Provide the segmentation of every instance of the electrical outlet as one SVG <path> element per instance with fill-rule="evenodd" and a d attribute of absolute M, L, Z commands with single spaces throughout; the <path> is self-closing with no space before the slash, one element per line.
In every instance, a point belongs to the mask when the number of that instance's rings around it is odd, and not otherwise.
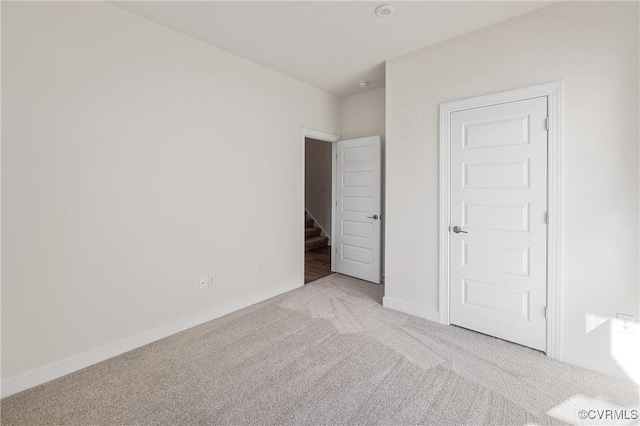
<path fill-rule="evenodd" d="M 199 277 L 199 289 L 202 290 L 207 288 L 208 286 L 208 277 L 206 276 L 203 276 Z"/>
<path fill-rule="evenodd" d="M 264 264 L 262 263 L 261 262 L 258 266 L 258 274 L 261 275 L 264 273 Z"/>
<path fill-rule="evenodd" d="M 617 316 L 617 325 L 618 331 L 624 333 L 633 335 L 635 332 L 635 316 L 618 313 Z"/>
<path fill-rule="evenodd" d="M 209 276 L 209 280 L 208 285 L 209 287 L 213 287 L 217 284 L 216 283 L 213 276 Z"/>

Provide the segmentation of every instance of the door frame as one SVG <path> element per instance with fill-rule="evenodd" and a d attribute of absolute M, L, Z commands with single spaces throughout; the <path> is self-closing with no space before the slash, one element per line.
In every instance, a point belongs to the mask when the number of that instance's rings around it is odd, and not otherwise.
<path fill-rule="evenodd" d="M 331 205 L 331 234 L 330 239 L 333 245 L 335 241 L 335 218 L 336 196 L 336 177 L 337 165 L 336 161 L 337 147 L 337 143 L 340 139 L 340 136 L 303 127 L 300 127 L 300 191 L 298 215 L 298 231 L 300 232 L 298 250 L 299 259 L 298 260 L 298 278 L 300 285 L 304 285 L 305 249 L 305 234 L 304 230 L 305 202 L 306 189 L 305 182 L 306 161 L 305 150 L 306 137 L 330 143 L 332 144 L 332 172 Z M 335 251 L 332 245 L 331 254 L 331 271 L 335 273 Z"/>
<path fill-rule="evenodd" d="M 548 213 L 547 240 L 547 308 L 546 353 L 550 358 L 562 360 L 562 293 L 563 277 L 562 273 L 563 255 L 563 155 L 562 106 L 562 81 L 541 85 L 440 104 L 440 127 L 439 200 L 440 209 L 439 216 L 439 324 L 450 325 L 449 307 L 450 291 L 450 173 L 450 149 L 451 145 L 450 136 L 451 114 L 458 111 L 529 99 L 539 97 L 547 97 L 549 123 L 547 159 L 547 191 Z"/>

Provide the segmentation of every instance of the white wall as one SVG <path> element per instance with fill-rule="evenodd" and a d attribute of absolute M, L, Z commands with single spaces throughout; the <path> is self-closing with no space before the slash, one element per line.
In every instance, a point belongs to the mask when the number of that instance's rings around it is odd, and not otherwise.
<path fill-rule="evenodd" d="M 382 274 L 385 275 L 385 225 L 386 215 L 384 210 L 385 202 L 385 181 L 386 177 L 385 164 L 385 128 L 386 124 L 385 115 L 385 88 L 381 88 L 342 98 L 341 100 L 342 116 L 342 128 L 341 139 L 351 139 L 369 136 L 380 135 L 381 139 L 381 149 L 382 171 L 381 175 L 382 201 L 381 200 L 382 210 L 381 239 L 382 245 L 381 256 Z"/>
<path fill-rule="evenodd" d="M 363 93 L 345 97 L 341 99 L 342 117 L 342 131 L 341 135 L 342 139 L 349 139 L 376 135 L 380 135 L 384 145 L 385 127 L 385 88 L 368 91 Z"/>
<path fill-rule="evenodd" d="M 327 236 L 331 237 L 332 191 L 332 143 L 308 138 L 305 139 L 305 157 L 306 161 L 305 170 L 305 208 L 317 222 L 319 226 L 323 229 Z"/>
<path fill-rule="evenodd" d="M 639 145 L 638 118 L 639 64 L 638 2 L 564 2 L 391 60 L 387 64 L 387 221 L 386 296 L 416 305 L 427 313 L 438 310 L 438 109 L 440 103 L 562 80 L 564 84 L 565 172 L 565 196 L 564 324 L 563 333 L 564 359 L 609 372 L 617 369 L 609 355 L 609 335 L 605 327 L 585 335 L 585 314 L 590 313 L 613 316 L 620 312 L 639 316 L 639 221 Z"/>
<path fill-rule="evenodd" d="M 2 382 L 47 365 L 226 304 L 301 283 L 297 268 L 301 254 L 298 212 L 300 156 L 300 125 L 336 134 L 340 132 L 340 101 L 336 97 L 187 37 L 105 3 L 93 2 L 2 3 L 2 230 Z M 197 276 L 211 274 L 218 285 L 205 291 L 198 291 Z M 264 274 L 258 275 L 258 264 L 264 263 Z"/>

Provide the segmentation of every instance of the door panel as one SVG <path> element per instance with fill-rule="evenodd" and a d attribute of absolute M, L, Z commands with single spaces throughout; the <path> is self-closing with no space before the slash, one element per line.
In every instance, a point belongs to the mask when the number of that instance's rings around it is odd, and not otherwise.
<path fill-rule="evenodd" d="M 529 203 L 494 204 L 486 203 L 471 203 L 463 203 L 463 213 L 462 226 L 468 229 L 472 228 L 478 230 L 512 231 L 529 232 Z"/>
<path fill-rule="evenodd" d="M 459 226 L 463 232 L 450 232 L 450 323 L 544 351 L 546 347 L 546 246 L 547 174 L 547 97 L 536 98 L 455 112 L 451 114 L 451 227 Z"/>
<path fill-rule="evenodd" d="M 480 163 L 464 164 L 464 181 L 463 188 L 474 189 L 493 189 L 516 188 L 529 188 L 529 161 L 520 162 L 515 160 L 515 162 L 497 163 Z"/>
<path fill-rule="evenodd" d="M 380 284 L 381 226 L 381 173 L 380 136 L 341 141 L 337 142 L 337 197 L 335 245 L 336 253 L 336 272 Z"/>

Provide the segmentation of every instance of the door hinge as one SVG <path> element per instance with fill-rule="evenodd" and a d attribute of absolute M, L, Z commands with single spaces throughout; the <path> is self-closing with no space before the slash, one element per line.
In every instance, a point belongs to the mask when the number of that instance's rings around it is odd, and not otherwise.
<path fill-rule="evenodd" d="M 548 317 L 548 307 L 545 306 L 544 311 L 544 318 L 547 319 Z"/>
<path fill-rule="evenodd" d="M 338 206 L 338 202 L 336 199 L 335 205 Z"/>
<path fill-rule="evenodd" d="M 545 120 L 545 126 L 546 130 L 549 130 L 549 120 L 548 116 Z"/>
<path fill-rule="evenodd" d="M 545 219 L 545 224 L 547 224 L 548 226 L 549 222 L 549 217 L 548 212 L 545 212 L 544 221 Z"/>

